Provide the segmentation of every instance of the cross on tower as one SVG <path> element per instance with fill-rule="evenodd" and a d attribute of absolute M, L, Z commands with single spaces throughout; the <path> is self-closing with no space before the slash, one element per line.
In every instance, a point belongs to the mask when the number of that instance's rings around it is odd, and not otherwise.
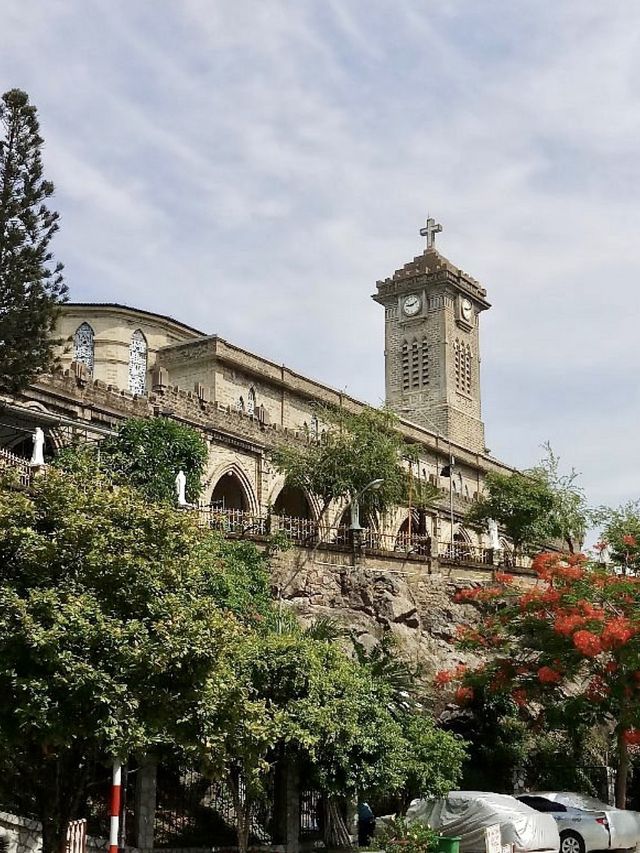
<path fill-rule="evenodd" d="M 442 225 L 436 222 L 432 217 L 427 218 L 425 227 L 421 228 L 419 232 L 421 236 L 426 237 L 426 249 L 430 250 L 435 248 L 435 235 L 443 230 Z"/>

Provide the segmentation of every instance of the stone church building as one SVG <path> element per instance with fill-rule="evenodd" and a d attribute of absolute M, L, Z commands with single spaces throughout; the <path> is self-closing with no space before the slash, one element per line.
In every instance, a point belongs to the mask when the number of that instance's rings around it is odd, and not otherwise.
<path fill-rule="evenodd" d="M 171 417 L 200 429 L 208 444 L 209 456 L 201 503 L 229 533 L 261 534 L 267 517 L 286 530 L 299 545 L 347 546 L 348 506 L 332 507 L 321 531 L 317 529 L 319 506 L 314 496 L 285 486 L 283 477 L 269 465 L 267 450 L 278 443 L 319 441 L 323 426 L 317 415 L 319 405 L 331 404 L 356 412 L 365 404 L 209 332 L 139 308 L 107 303 L 66 303 L 56 333 L 67 342 L 60 352 L 61 370 L 41 378 L 19 397 L 0 397 L 0 447 L 5 458 L 31 459 L 33 430 L 38 425 L 45 431 L 45 458 L 71 440 L 98 441 L 129 416 Z M 487 566 L 508 559 L 509 545 L 495 530 L 491 539 L 466 528 L 463 520 L 471 502 L 481 492 L 487 471 L 510 470 L 486 451 L 481 409 L 480 328 L 482 312 L 490 307 L 483 286 L 436 251 L 435 235 L 441 228 L 430 218 L 420 233 L 427 238 L 427 249 L 377 284 L 373 298 L 382 308 L 384 324 L 386 402 L 398 415 L 400 432 L 419 448 L 420 462 L 410 474 L 440 487 L 443 499 L 428 513 L 400 506 L 381 519 L 369 520 L 362 549 L 393 559 L 468 563 Z"/>

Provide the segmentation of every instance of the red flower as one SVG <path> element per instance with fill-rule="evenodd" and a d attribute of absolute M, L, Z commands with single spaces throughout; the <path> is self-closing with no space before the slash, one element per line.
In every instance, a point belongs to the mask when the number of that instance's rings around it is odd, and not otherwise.
<path fill-rule="evenodd" d="M 532 563 L 532 569 L 541 579 L 548 579 L 551 575 L 551 571 L 555 566 L 559 559 L 559 555 L 555 553 L 550 553 L 546 552 L 540 554 L 535 557 Z"/>
<path fill-rule="evenodd" d="M 515 690 L 510 694 L 515 704 L 519 707 L 525 707 L 527 704 L 527 695 L 526 690 L 520 688 Z"/>
<path fill-rule="evenodd" d="M 628 547 L 636 547 L 637 543 L 637 540 L 635 536 L 630 534 L 627 534 L 622 536 L 622 543 Z"/>
<path fill-rule="evenodd" d="M 496 572 L 495 579 L 500 583 L 507 585 L 512 584 L 514 580 L 514 576 L 512 574 L 501 572 Z"/>
<path fill-rule="evenodd" d="M 442 688 L 448 684 L 453 680 L 453 676 L 451 672 L 447 670 L 443 670 L 438 672 L 437 672 L 434 678 L 434 685 L 438 688 Z"/>
<path fill-rule="evenodd" d="M 539 669 L 537 673 L 539 681 L 544 684 L 551 684 L 560 682 L 561 678 L 561 674 L 557 671 L 548 666 L 544 666 Z"/>
<path fill-rule="evenodd" d="M 467 703 L 473 700 L 474 696 L 474 690 L 470 687 L 464 687 L 462 686 L 456 689 L 455 696 L 455 700 L 457 704 L 462 705 Z"/>
<path fill-rule="evenodd" d="M 594 545 L 594 549 L 599 552 L 602 553 L 608 546 L 608 542 L 606 541 L 600 541 Z"/>
<path fill-rule="evenodd" d="M 620 616 L 613 618 L 608 622 L 604 626 L 601 637 L 603 647 L 607 649 L 611 649 L 624 644 L 633 636 L 635 632 L 627 618 Z"/>
<path fill-rule="evenodd" d="M 576 648 L 585 656 L 594 657 L 602 652 L 602 645 L 600 639 L 594 634 L 585 630 L 580 630 L 575 633 L 573 637 L 573 642 Z"/>
<path fill-rule="evenodd" d="M 564 636 L 568 636 L 571 634 L 584 623 L 584 617 L 577 614 L 559 614 L 556 618 L 553 627 L 555 632 Z"/>
<path fill-rule="evenodd" d="M 640 730 L 632 728 L 626 730 L 623 734 L 624 739 L 628 745 L 636 745 L 640 744 Z"/>

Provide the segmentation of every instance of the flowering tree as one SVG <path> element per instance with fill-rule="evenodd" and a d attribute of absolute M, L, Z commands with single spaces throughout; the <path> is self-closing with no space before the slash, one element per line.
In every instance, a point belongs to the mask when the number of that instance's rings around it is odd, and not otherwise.
<path fill-rule="evenodd" d="M 527 588 L 515 585 L 513 576 L 499 572 L 491 585 L 457 592 L 456 601 L 475 603 L 484 613 L 477 627 L 461 629 L 459 639 L 462 647 L 490 652 L 490 662 L 473 669 L 462 668 L 436 673 L 435 686 L 454 691 L 455 701 L 462 705 L 471 701 L 479 688 L 491 694 L 507 694 L 524 715 L 564 726 L 606 724 L 614 731 L 617 757 L 616 805 L 625 807 L 630 746 L 640 745 L 640 577 L 612 573 L 599 564 L 589 564 L 584 556 L 542 553 L 533 562 L 537 583 Z"/>

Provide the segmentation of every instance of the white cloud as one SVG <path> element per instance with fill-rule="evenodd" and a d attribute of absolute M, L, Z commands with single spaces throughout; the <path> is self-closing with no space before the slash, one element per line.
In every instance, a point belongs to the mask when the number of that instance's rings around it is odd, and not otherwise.
<path fill-rule="evenodd" d="M 617 0 L 604 6 L 596 0 L 543 0 L 538 3 L 399 0 L 330 0 L 238 0 L 216 3 L 194 0 L 176 4 L 24 0 L 5 14 L 0 42 L 1 79 L 27 89 L 40 110 L 48 170 L 55 177 L 63 223 L 57 244 L 74 298 L 128 301 L 204 327 L 359 396 L 378 401 L 383 391 L 381 310 L 368 299 L 376 283 L 421 250 L 417 232 L 428 210 L 443 221 L 442 250 L 486 285 L 494 308 L 483 320 L 483 376 L 488 440 L 495 453 L 518 464 L 530 464 L 547 437 L 582 472 L 595 502 L 636 497 L 630 472 L 640 460 L 632 426 L 640 414 L 634 373 L 640 357 L 638 281 L 640 277 L 640 171 L 635 150 L 640 122 L 637 38 L 640 9 Z"/>

